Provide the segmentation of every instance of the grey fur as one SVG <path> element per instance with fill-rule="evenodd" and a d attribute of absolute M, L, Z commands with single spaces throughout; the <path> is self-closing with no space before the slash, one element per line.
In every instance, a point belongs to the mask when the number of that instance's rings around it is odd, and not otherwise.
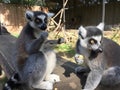
<path fill-rule="evenodd" d="M 91 71 L 89 72 L 86 82 L 84 87 L 83 85 L 83 90 L 94 90 L 99 84 L 100 83 L 104 85 L 110 85 L 110 86 L 119 84 L 120 82 L 120 46 L 116 43 L 109 39 L 103 37 L 101 42 L 100 43 L 98 49 L 93 50 L 92 48 L 89 48 L 89 45 L 85 45 L 81 43 L 86 39 L 86 44 L 88 44 L 87 39 L 88 41 L 91 37 L 95 36 L 99 36 L 101 35 L 102 37 L 102 34 L 98 28 L 91 26 L 93 27 L 85 27 L 86 30 L 87 28 L 87 33 L 89 32 L 89 35 L 87 34 L 87 37 L 78 39 L 77 43 L 76 44 L 76 51 L 78 54 L 82 54 L 83 55 L 85 60 L 84 60 L 88 67 Z M 102 51 L 98 51 L 99 48 L 100 49 L 102 49 Z M 76 72 L 78 73 L 81 71 Z M 88 47 L 83 47 L 86 46 Z M 79 68 L 78 70 L 80 70 Z"/>
<path fill-rule="evenodd" d="M 98 35 L 102 35 L 102 31 L 95 27 L 91 26 L 88 26 L 84 28 L 87 30 L 87 34 L 86 37 L 97 36 Z"/>

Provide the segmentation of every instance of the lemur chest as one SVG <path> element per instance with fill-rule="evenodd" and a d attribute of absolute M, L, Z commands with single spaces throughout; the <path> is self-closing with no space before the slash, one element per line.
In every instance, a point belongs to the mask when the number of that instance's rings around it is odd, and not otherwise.
<path fill-rule="evenodd" d="M 36 38 L 36 39 L 40 38 L 40 34 L 41 32 L 36 30 L 34 33 L 34 35 Z M 39 51 L 43 51 L 44 46 L 43 48 L 44 44 L 44 43 L 41 43 L 42 45 L 40 49 L 39 47 Z"/>
<path fill-rule="evenodd" d="M 40 32 L 36 30 L 34 33 L 34 36 L 38 39 L 40 36 Z"/>
<path fill-rule="evenodd" d="M 103 70 L 105 68 L 104 65 L 104 61 L 105 61 L 102 55 L 102 54 L 97 57 L 91 60 L 88 58 L 86 58 L 86 62 L 92 71 L 93 70 L 99 70 L 97 69 Z"/>

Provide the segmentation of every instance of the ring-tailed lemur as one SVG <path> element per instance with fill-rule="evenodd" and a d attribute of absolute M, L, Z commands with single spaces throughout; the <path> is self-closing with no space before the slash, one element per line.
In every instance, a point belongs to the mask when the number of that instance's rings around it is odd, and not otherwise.
<path fill-rule="evenodd" d="M 3 90 L 12 90 L 13 88 L 17 88 L 21 86 L 22 86 L 22 84 L 19 76 L 18 73 L 15 73 L 5 84 Z M 45 46 L 44 44 L 43 52 L 48 52 L 48 51 L 53 49 L 54 45 L 64 43 L 64 38 L 60 38 L 57 40 L 49 40 L 45 41 Z M 2 71 L 2 70 L 0 67 L 1 71 Z M 2 75 L 2 72 L 1 73 Z"/>
<path fill-rule="evenodd" d="M 84 89 L 82 90 L 94 90 L 100 83 L 104 85 L 109 85 L 111 86 L 116 85 L 120 83 L 120 46 L 118 44 L 111 40 L 104 37 L 103 36 L 104 23 L 101 23 L 97 26 L 89 26 L 85 27 L 81 26 L 79 29 L 79 37 L 80 37 L 77 41 L 76 46 L 77 52 L 78 54 L 82 54 L 84 57 L 84 61 L 87 65 L 87 67 L 81 67 L 81 66 L 76 68 L 76 72 L 80 74 L 84 75 L 83 73 L 89 72 L 86 80 L 83 84 L 82 88 Z"/>
<path fill-rule="evenodd" d="M 17 40 L 17 44 L 16 48 L 17 52 L 16 59 L 17 57 L 16 61 L 18 70 L 17 71 L 20 79 L 20 83 L 23 84 L 25 84 L 29 89 L 47 89 L 52 90 L 53 88 L 53 84 L 56 82 L 60 81 L 60 80 L 59 76 L 55 74 L 51 74 L 54 68 L 55 68 L 56 62 L 56 56 L 55 52 L 51 51 L 45 51 L 45 52 L 41 50 L 43 46 L 44 49 L 44 44 L 45 44 L 47 36 L 48 38 L 48 33 L 44 31 L 47 29 L 47 22 L 49 15 L 50 14 L 46 14 L 40 11 L 26 11 L 26 15 L 25 13 L 26 18 L 28 21 L 26 25 L 23 29 L 20 35 Z M 12 88 L 14 87 L 10 86 L 8 87 Z M 58 42 L 60 42 L 59 40 Z M 9 85 L 8 83 L 7 85 Z M 14 75 L 13 76 L 14 78 Z"/>

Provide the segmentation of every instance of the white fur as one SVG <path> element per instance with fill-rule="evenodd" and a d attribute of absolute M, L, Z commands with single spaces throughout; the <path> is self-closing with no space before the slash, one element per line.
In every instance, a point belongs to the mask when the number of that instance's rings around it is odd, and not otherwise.
<path fill-rule="evenodd" d="M 102 32 L 104 29 L 104 23 L 103 22 L 101 23 L 98 25 L 97 24 L 97 28 L 101 30 Z"/>
<path fill-rule="evenodd" d="M 85 48 L 87 48 L 88 38 L 84 38 L 86 39 L 81 39 L 80 41 L 80 45 Z"/>
<path fill-rule="evenodd" d="M 27 15 L 31 17 L 31 19 L 33 19 L 34 13 L 31 11 L 26 11 L 25 16 L 28 21 L 30 21 L 27 17 Z"/>
<path fill-rule="evenodd" d="M 54 74 L 49 74 L 51 75 L 47 75 L 45 79 L 47 81 L 49 81 L 53 83 L 58 82 L 60 81 L 60 77 L 58 75 Z"/>
<path fill-rule="evenodd" d="M 40 29 L 35 25 L 34 21 L 30 21 L 29 23 L 32 28 L 34 28 L 34 29 L 39 31 Z"/>
<path fill-rule="evenodd" d="M 55 15 L 54 14 L 54 13 L 47 13 L 49 19 L 50 18 Z"/>
<path fill-rule="evenodd" d="M 46 76 L 50 74 L 50 72 L 51 74 L 56 65 L 56 56 L 55 52 L 51 51 L 47 51 L 45 54 L 45 55 L 47 62 L 46 75 Z"/>
<path fill-rule="evenodd" d="M 98 49 L 101 44 L 100 42 L 102 38 L 102 36 L 100 35 L 98 36 L 92 36 L 93 39 L 97 40 L 97 44 L 95 44 L 91 46 L 93 50 L 94 50 Z"/>
<path fill-rule="evenodd" d="M 40 18 L 44 24 L 44 19 L 47 17 L 44 15 L 39 15 L 38 18 Z"/>
<path fill-rule="evenodd" d="M 81 33 L 82 37 L 85 38 L 87 34 L 87 33 L 86 29 L 82 26 L 80 26 L 79 29 L 79 33 Z"/>
<path fill-rule="evenodd" d="M 97 44 L 92 45 L 93 50 L 94 49 L 98 49 L 98 47 L 99 47 L 101 43 L 100 42 L 102 38 L 102 36 L 100 35 L 98 36 L 93 36 L 89 38 L 81 39 L 80 42 L 81 46 L 85 47 L 83 48 L 88 48 L 87 43 L 88 45 L 88 40 L 91 38 L 95 39 L 96 41 L 97 39 Z"/>
<path fill-rule="evenodd" d="M 31 87 L 36 88 L 48 90 L 53 90 L 53 83 L 48 81 L 44 81 L 42 82 L 41 82 L 36 85 L 36 84 Z"/>
<path fill-rule="evenodd" d="M 58 75 L 52 74 L 51 74 L 53 71 L 56 65 L 56 55 L 54 51 L 47 51 L 45 54 L 47 62 L 46 75 L 45 80 L 51 81 L 52 83 L 57 82 L 61 81 L 60 80 L 60 77 Z"/>

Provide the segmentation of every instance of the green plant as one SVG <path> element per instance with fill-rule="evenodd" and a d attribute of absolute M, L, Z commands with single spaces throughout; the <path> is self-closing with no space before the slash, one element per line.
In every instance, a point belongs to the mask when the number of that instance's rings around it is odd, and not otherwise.
<path fill-rule="evenodd" d="M 73 57 L 75 53 L 74 47 L 70 44 L 62 44 L 57 46 L 56 45 L 55 49 L 60 55 L 69 57 Z"/>

